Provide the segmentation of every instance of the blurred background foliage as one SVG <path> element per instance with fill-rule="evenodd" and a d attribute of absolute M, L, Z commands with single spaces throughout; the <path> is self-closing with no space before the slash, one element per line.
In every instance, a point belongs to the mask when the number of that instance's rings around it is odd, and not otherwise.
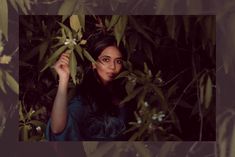
<path fill-rule="evenodd" d="M 81 83 L 85 69 L 88 68 L 87 62 L 95 62 L 88 52 L 87 40 L 92 37 L 102 33 L 110 34 L 114 35 L 118 43 L 123 42 L 127 51 L 127 61 L 124 65 L 126 70 L 121 73 L 117 78 L 123 77 L 126 78 L 124 83 L 127 95 L 121 103 L 128 105 L 129 101 L 136 103 L 137 108 L 134 112 L 135 120 L 130 122 L 131 127 L 125 132 L 131 135 L 129 140 L 149 141 L 180 140 L 215 140 L 215 16 L 119 16 L 121 15 L 103 16 L 99 15 L 93 16 L 86 16 L 81 14 L 69 16 L 20 16 L 20 72 L 20 101 L 22 106 L 20 109 L 20 140 L 43 139 L 44 137 L 45 125 L 49 117 L 54 98 L 57 90 L 58 79 L 54 71 L 51 67 L 62 53 L 66 51 L 71 51 L 71 59 L 70 64 L 71 78 L 69 94 L 69 98 L 73 97 L 75 92 L 75 85 Z M 39 115 L 34 119 L 30 118 L 32 114 Z M 36 113 L 39 109 L 40 113 Z"/>
<path fill-rule="evenodd" d="M 18 81 L 18 70 L 14 67 L 18 66 L 18 39 L 14 36 L 18 35 L 18 15 L 23 14 L 54 15 L 59 13 L 60 8 L 67 3 L 73 5 L 65 5 L 69 8 L 65 14 L 71 14 L 77 12 L 81 12 L 88 14 L 149 14 L 169 14 L 167 15 L 182 14 L 188 15 L 193 14 L 216 14 L 216 39 L 217 43 L 216 50 L 216 89 L 217 117 L 217 131 L 217 141 L 216 149 L 210 148 L 215 145 L 214 142 L 210 143 L 203 143 L 199 142 L 189 143 L 181 142 L 171 154 L 163 153 L 160 155 L 164 157 L 168 155 L 173 156 L 217 156 L 217 152 L 221 157 L 234 156 L 232 141 L 234 141 L 234 117 L 233 113 L 234 109 L 234 80 L 235 76 L 234 69 L 234 36 L 234 25 L 235 13 L 234 15 L 235 2 L 228 0 L 220 1 L 212 0 L 204 1 L 200 0 L 196 1 L 192 1 L 184 0 L 180 1 L 172 0 L 159 0 L 147 1 L 141 0 L 135 1 L 115 0 L 111 1 L 95 0 L 89 1 L 71 0 L 19 0 L 2 0 L 0 7 L 0 29 L 3 33 L 2 41 L 4 50 L 1 53 L 9 56 L 12 52 L 17 52 L 13 55 L 10 64 L 0 64 L 0 68 L 10 69 L 14 78 Z M 36 156 L 40 156 L 44 153 L 44 156 L 64 156 L 70 152 L 75 152 L 69 155 L 74 157 L 76 152 L 80 152 L 77 144 L 68 143 L 62 144 L 55 143 L 51 144 L 53 147 L 45 143 L 41 144 L 28 145 L 21 143 L 15 142 L 15 136 L 18 132 L 15 126 L 18 119 L 18 112 L 15 112 L 19 103 L 17 103 L 17 95 L 6 85 L 7 94 L 3 94 L 3 90 L 0 90 L 1 96 L 0 115 L 1 127 L 2 131 L 0 135 L 0 143 L 2 147 L 1 154 L 4 156 L 31 156 L 32 152 Z M 153 148 L 149 148 L 152 153 L 159 156 L 158 152 L 154 153 L 157 147 L 162 151 L 167 147 L 160 147 L 170 142 L 161 143 L 149 143 Z M 46 151 L 38 151 L 38 147 L 39 147 Z M 17 149 L 12 152 L 12 146 Z M 79 7 L 85 8 L 82 11 Z M 97 148 L 97 153 L 100 151 Z"/>

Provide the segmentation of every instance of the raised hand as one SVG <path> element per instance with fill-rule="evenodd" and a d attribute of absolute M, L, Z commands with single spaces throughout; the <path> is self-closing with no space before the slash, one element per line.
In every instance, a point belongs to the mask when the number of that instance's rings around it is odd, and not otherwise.
<path fill-rule="evenodd" d="M 61 55 L 59 59 L 54 65 L 55 66 L 53 66 L 59 76 L 59 80 L 62 81 L 68 81 L 69 79 L 70 72 L 69 68 L 69 64 L 70 54 L 68 51 L 62 54 Z"/>

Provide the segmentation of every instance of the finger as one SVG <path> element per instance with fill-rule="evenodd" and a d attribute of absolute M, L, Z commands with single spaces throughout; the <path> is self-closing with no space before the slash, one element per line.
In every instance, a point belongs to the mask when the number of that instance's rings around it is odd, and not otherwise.
<path fill-rule="evenodd" d="M 62 54 L 62 56 L 66 56 L 69 57 L 71 53 L 72 52 L 67 51 L 66 52 Z"/>
<path fill-rule="evenodd" d="M 62 59 L 60 60 L 61 64 L 65 64 L 68 65 L 69 63 L 70 62 L 64 59 Z"/>
<path fill-rule="evenodd" d="M 69 58 L 66 56 L 62 56 L 61 55 L 60 60 L 65 60 L 69 62 Z"/>

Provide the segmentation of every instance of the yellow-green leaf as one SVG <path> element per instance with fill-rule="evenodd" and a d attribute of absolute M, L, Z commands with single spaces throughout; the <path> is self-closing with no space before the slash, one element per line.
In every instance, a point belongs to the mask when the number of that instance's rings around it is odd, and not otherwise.
<path fill-rule="evenodd" d="M 75 45 L 75 50 L 79 55 L 82 60 L 84 60 L 84 58 L 82 52 L 83 51 L 81 47 L 79 45 Z"/>
<path fill-rule="evenodd" d="M 212 97 L 212 81 L 210 77 L 211 76 L 208 76 L 206 86 L 206 87 L 205 91 L 206 89 L 205 94 L 205 108 L 208 108 L 210 104 Z"/>
<path fill-rule="evenodd" d="M 4 56 L 0 57 L 0 64 L 9 64 L 11 60 L 12 57 L 11 56 L 3 55 Z"/>
<path fill-rule="evenodd" d="M 43 42 L 41 45 L 40 43 L 39 50 L 40 54 L 39 55 L 39 61 L 41 61 L 45 55 L 46 51 L 47 51 L 48 45 L 49 44 L 48 41 Z"/>
<path fill-rule="evenodd" d="M 42 72 L 43 71 L 54 63 L 59 55 L 64 52 L 67 47 L 68 46 L 63 46 L 61 47 L 57 50 L 57 51 L 53 53 L 51 57 L 47 60 L 47 63 L 41 71 Z"/>
<path fill-rule="evenodd" d="M 17 94 L 19 94 L 19 87 L 18 83 L 10 74 L 10 72 L 9 74 L 6 70 L 5 72 L 6 78 L 6 83 L 12 90 L 13 91 Z"/>
<path fill-rule="evenodd" d="M 79 14 L 76 16 L 78 16 L 81 26 L 84 32 L 85 30 L 85 14 Z"/>
<path fill-rule="evenodd" d="M 101 146 L 97 147 L 96 151 L 95 151 L 92 153 L 91 153 L 90 157 L 102 157 L 106 155 L 107 155 L 108 152 L 112 149 L 115 144 L 114 142 L 106 142 L 108 143 L 103 143 Z"/>
<path fill-rule="evenodd" d="M 108 29 L 109 30 L 117 23 L 120 17 L 119 15 L 112 15 L 111 21 L 110 21 Z M 106 25 L 108 22 L 107 20 Z"/>
<path fill-rule="evenodd" d="M 18 12 L 18 8 L 16 2 L 16 0 L 9 0 L 13 8 Z"/>
<path fill-rule="evenodd" d="M 230 156 L 230 157 L 234 157 L 235 155 L 235 148 L 234 150 L 235 146 L 235 127 L 234 125 L 232 132 L 231 142 L 230 147 L 230 154 L 229 152 Z"/>
<path fill-rule="evenodd" d="M 74 9 L 75 8 L 78 1 L 79 0 L 64 0 L 64 1 L 60 8 L 58 12 L 58 15 L 71 15 L 73 13 Z"/>
<path fill-rule="evenodd" d="M 1 3 L 0 8 L 0 31 L 2 31 L 7 41 L 8 39 L 8 9 L 7 0 L 0 0 L 0 5 Z"/>
<path fill-rule="evenodd" d="M 77 62 L 76 57 L 74 53 L 74 51 L 72 51 L 70 56 L 70 60 L 69 64 L 71 76 L 74 84 L 76 84 L 76 80 L 77 66 Z"/>
<path fill-rule="evenodd" d="M 140 156 L 149 157 L 151 157 L 151 154 L 149 149 L 145 147 L 145 145 L 141 142 L 133 142 L 133 144 L 138 152 L 140 153 Z"/>
<path fill-rule="evenodd" d="M 114 34 L 118 44 L 118 46 L 124 34 L 125 29 L 127 24 L 128 18 L 127 16 L 121 16 L 119 19 L 117 24 L 115 25 L 114 30 Z"/>
<path fill-rule="evenodd" d="M 0 70 L 0 87 L 2 91 L 6 94 L 7 93 L 4 85 L 3 77 L 3 73 L 1 69 Z"/>
<path fill-rule="evenodd" d="M 70 26 L 75 32 L 79 32 L 77 31 L 81 30 L 81 25 L 79 20 L 78 15 L 74 15 L 70 16 Z"/>
<path fill-rule="evenodd" d="M 96 62 L 88 52 L 84 49 L 83 50 L 83 54 L 87 59 L 93 63 L 97 63 Z"/>
<path fill-rule="evenodd" d="M 85 151 L 87 156 L 89 156 L 97 149 L 98 143 L 99 142 L 91 141 L 85 141 L 87 142 L 83 142 L 84 151 Z"/>
<path fill-rule="evenodd" d="M 64 28 L 64 29 L 66 33 L 67 37 L 69 37 L 69 39 L 72 39 L 72 33 L 70 29 L 68 27 L 62 23 L 58 22 L 61 27 Z"/>

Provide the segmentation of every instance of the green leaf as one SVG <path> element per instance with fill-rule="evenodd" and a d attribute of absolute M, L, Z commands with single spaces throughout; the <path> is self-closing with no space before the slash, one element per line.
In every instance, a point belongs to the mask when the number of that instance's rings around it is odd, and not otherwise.
<path fill-rule="evenodd" d="M 107 30 L 109 30 L 116 24 L 117 24 L 118 21 L 120 17 L 119 15 L 112 15 L 112 17 Z M 107 21 L 106 23 L 108 23 Z"/>
<path fill-rule="evenodd" d="M 76 84 L 76 80 L 77 68 L 77 62 L 76 57 L 74 53 L 74 51 L 71 52 L 71 53 L 69 65 L 70 69 L 71 76 L 74 84 Z"/>
<path fill-rule="evenodd" d="M 127 102 L 131 100 L 137 96 L 137 94 L 139 94 L 143 89 L 143 87 L 139 87 L 136 89 L 129 95 L 123 100 L 119 103 L 122 104 Z"/>
<path fill-rule="evenodd" d="M 145 147 L 144 143 L 140 142 L 133 142 L 133 144 L 138 152 L 139 152 L 140 156 L 148 157 L 152 157 L 151 156 L 150 150 Z"/>
<path fill-rule="evenodd" d="M 2 91 L 6 94 L 7 93 L 4 85 L 3 76 L 3 72 L 0 68 L 0 87 Z"/>
<path fill-rule="evenodd" d="M 129 71 L 124 71 L 120 73 L 115 79 L 118 79 L 123 77 L 127 77 L 129 73 Z"/>
<path fill-rule="evenodd" d="M 23 106 L 21 105 L 23 105 L 20 101 L 19 108 L 19 120 L 25 122 L 25 118 L 23 117 L 25 117 L 23 111 Z"/>
<path fill-rule="evenodd" d="M 176 26 L 176 20 L 174 16 L 168 15 L 170 16 L 166 16 L 165 19 L 166 23 L 169 36 L 173 39 L 176 39 L 176 28 L 175 30 Z"/>
<path fill-rule="evenodd" d="M 69 36 L 69 39 L 74 39 L 72 37 L 72 33 L 69 27 L 68 27 L 62 23 L 58 22 L 60 26 L 64 29 L 65 29 L 65 31 L 68 38 Z"/>
<path fill-rule="evenodd" d="M 142 28 L 140 24 L 138 24 L 134 18 L 130 16 L 129 19 L 132 26 L 133 24 L 133 26 L 136 30 L 138 32 L 146 39 L 150 42 L 155 46 L 156 46 L 156 44 L 146 31 Z"/>
<path fill-rule="evenodd" d="M 106 142 L 108 143 L 104 143 L 98 147 L 97 147 L 96 151 L 95 151 L 92 153 L 91 154 L 89 157 L 102 157 L 106 155 L 107 155 L 107 154 L 115 145 L 115 143 L 113 142 Z"/>
<path fill-rule="evenodd" d="M 40 72 L 44 71 L 44 70 L 53 64 L 56 60 L 59 55 L 60 57 L 60 54 L 64 52 L 67 47 L 68 46 L 63 46 L 61 47 L 53 53 L 51 57 L 47 60 L 47 64 L 45 66 Z"/>
<path fill-rule="evenodd" d="M 49 42 L 47 41 L 43 42 L 41 45 L 40 43 L 39 50 L 40 54 L 39 55 L 39 61 L 41 61 L 45 55 L 46 54 Z"/>
<path fill-rule="evenodd" d="M 205 92 L 206 92 L 205 95 L 205 108 L 208 108 L 210 104 L 212 97 L 212 81 L 209 75 L 208 75 Z"/>
<path fill-rule="evenodd" d="M 83 50 L 83 54 L 90 62 L 95 63 L 96 63 L 96 62 L 88 52 L 84 49 Z"/>
<path fill-rule="evenodd" d="M 12 90 L 13 91 L 17 94 L 19 94 L 19 87 L 18 83 L 10 74 L 10 72 L 9 74 L 6 70 L 5 72 L 6 78 L 6 83 Z"/>
<path fill-rule="evenodd" d="M 37 120 L 31 120 L 30 119 L 29 124 L 35 125 L 33 126 L 38 126 L 45 127 L 45 123 L 41 121 Z"/>
<path fill-rule="evenodd" d="M 24 0 L 16 0 L 16 1 L 18 5 L 25 15 L 29 14 L 28 13 L 27 8 L 26 9 L 27 5 L 26 7 L 25 4 Z"/>
<path fill-rule="evenodd" d="M 83 52 L 82 48 L 78 45 L 75 45 L 75 51 L 79 54 L 80 58 L 84 61 L 83 53 L 81 52 Z"/>
<path fill-rule="evenodd" d="M 71 16 L 70 17 L 70 26 L 75 32 L 79 32 L 77 31 L 81 30 L 81 26 L 78 15 L 73 15 Z"/>
<path fill-rule="evenodd" d="M 79 14 L 76 16 L 78 16 L 81 26 L 84 32 L 85 30 L 85 14 Z"/>
<path fill-rule="evenodd" d="M 119 19 L 117 24 L 115 25 L 114 30 L 114 34 L 117 41 L 118 46 L 124 34 L 126 26 L 128 21 L 128 17 L 126 16 L 121 16 Z"/>
<path fill-rule="evenodd" d="M 137 83 L 134 83 L 130 81 L 128 81 L 125 86 L 126 91 L 129 96 L 133 91 L 136 84 Z"/>
<path fill-rule="evenodd" d="M 8 9 L 7 0 L 0 0 L 0 5 L 1 3 L 0 8 L 0 32 L 1 30 L 4 35 L 7 41 L 8 39 Z"/>
<path fill-rule="evenodd" d="M 87 156 L 91 156 L 89 155 L 94 152 L 97 148 L 98 144 L 98 142 L 92 141 L 84 141 L 86 142 L 81 142 L 83 143 L 84 151 L 85 151 Z"/>
<path fill-rule="evenodd" d="M 113 0 L 109 1 L 110 3 L 110 4 L 112 11 L 118 10 L 117 9 L 119 5 L 119 4 L 118 0 Z"/>
<path fill-rule="evenodd" d="M 78 0 L 64 0 L 64 1 L 60 8 L 58 12 L 58 15 L 71 15 L 73 12 L 77 4 Z"/>
<path fill-rule="evenodd" d="M 235 146 L 235 127 L 234 125 L 232 132 L 231 142 L 230 147 L 230 153 L 229 151 L 230 157 L 234 157 L 235 155 L 235 148 L 234 150 Z"/>
<path fill-rule="evenodd" d="M 16 3 L 16 0 L 9 0 L 13 8 L 18 12 L 18 7 Z"/>

